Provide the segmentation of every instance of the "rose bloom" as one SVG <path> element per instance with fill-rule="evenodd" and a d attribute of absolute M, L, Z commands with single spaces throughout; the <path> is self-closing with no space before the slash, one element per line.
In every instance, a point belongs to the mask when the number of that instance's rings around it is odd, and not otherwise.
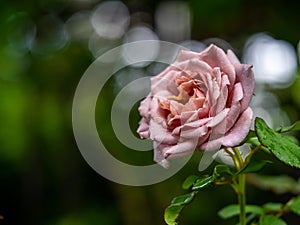
<path fill-rule="evenodd" d="M 140 104 L 139 111 L 142 117 L 137 131 L 142 138 L 152 139 L 154 146 L 154 160 L 166 167 L 168 163 L 166 159 L 185 156 L 192 153 L 195 149 L 206 151 L 216 151 L 225 146 L 230 147 L 239 145 L 248 134 L 251 124 L 253 113 L 249 105 L 254 89 L 254 77 L 251 65 L 241 64 L 233 52 L 228 49 L 227 54 L 221 49 L 214 45 L 210 45 L 207 49 L 199 53 L 190 51 L 180 51 L 174 63 L 168 67 L 158 75 L 151 78 L 151 92 Z"/>

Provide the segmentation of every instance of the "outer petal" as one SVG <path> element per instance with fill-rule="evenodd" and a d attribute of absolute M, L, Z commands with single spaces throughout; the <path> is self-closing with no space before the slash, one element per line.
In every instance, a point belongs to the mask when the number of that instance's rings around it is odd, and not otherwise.
<path fill-rule="evenodd" d="M 228 51 L 227 49 L 227 56 L 230 61 L 233 65 L 237 64 L 241 64 L 239 60 L 236 56 L 233 51 L 229 49 Z"/>
<path fill-rule="evenodd" d="M 141 138 L 150 138 L 150 136 L 149 125 L 145 118 L 142 118 L 142 121 L 141 119 L 140 124 L 137 130 L 137 131 L 139 134 Z"/>
<path fill-rule="evenodd" d="M 160 74 L 151 78 L 151 94 L 154 95 L 158 92 L 163 90 L 169 93 L 169 95 L 176 95 L 178 94 L 178 90 L 175 84 L 175 79 L 183 73 L 180 71 L 170 70 L 170 67 L 169 67 L 166 69 Z"/>
<path fill-rule="evenodd" d="M 235 83 L 236 76 L 234 67 L 229 60 L 227 56 L 223 50 L 214 45 L 210 45 L 207 49 L 200 53 L 199 54 L 201 59 L 208 63 L 212 68 L 216 67 L 220 67 L 222 71 L 226 73 L 228 76 L 230 83 L 233 84 Z"/>
<path fill-rule="evenodd" d="M 236 64 L 235 66 L 237 74 L 237 79 L 241 84 L 243 88 L 243 92 L 244 96 L 242 100 L 241 101 L 241 110 L 243 111 L 248 107 L 252 97 L 254 90 L 255 82 L 254 75 L 252 69 L 252 65 L 242 64 Z"/>
<path fill-rule="evenodd" d="M 227 134 L 223 135 L 218 135 L 210 136 L 209 140 L 207 142 L 200 146 L 200 149 L 206 151 L 213 151 L 218 149 L 222 146 L 231 147 L 239 145 L 244 139 L 247 135 L 249 131 L 251 124 L 253 113 L 251 108 L 248 108 L 248 109 L 244 111 L 234 126 Z"/>
<path fill-rule="evenodd" d="M 180 140 L 178 143 L 167 150 L 164 156 L 166 157 L 164 158 L 174 158 L 191 154 L 193 152 L 194 152 L 197 146 L 198 141 L 194 139 L 182 139 L 184 140 Z"/>
<path fill-rule="evenodd" d="M 212 73 L 212 69 L 206 62 L 199 60 L 199 58 L 197 54 L 195 54 L 195 57 L 190 59 L 186 61 L 175 61 L 172 65 L 172 67 L 176 70 L 182 71 L 187 73 L 192 76 L 194 74 L 189 72 L 196 72 L 197 74 L 202 73 Z M 186 51 L 182 51 L 182 54 L 186 53 L 184 52 Z"/>
<path fill-rule="evenodd" d="M 141 102 L 139 107 L 138 110 L 141 116 L 145 117 L 145 118 L 149 119 L 150 115 L 150 108 L 152 99 L 150 95 L 149 95 Z"/>
<path fill-rule="evenodd" d="M 153 120 L 151 120 L 150 123 L 149 127 L 150 135 L 150 139 L 160 143 L 167 144 L 169 145 L 176 144 L 178 140 L 178 138 L 177 136 L 172 134 L 172 132 L 165 128 L 160 124 L 156 122 Z"/>
<path fill-rule="evenodd" d="M 169 167 L 169 163 L 166 159 L 164 155 L 165 155 L 165 153 L 170 147 L 169 145 L 165 145 L 154 141 L 153 145 L 154 149 L 154 161 L 158 163 L 164 167 L 164 168 L 168 168 Z"/>
<path fill-rule="evenodd" d="M 222 144 L 225 146 L 231 147 L 239 145 L 244 139 L 247 135 L 249 131 L 251 125 L 253 114 L 253 113 L 252 109 L 248 107 L 241 115 L 240 117 L 232 129 L 232 130 L 229 131 L 224 138 Z"/>

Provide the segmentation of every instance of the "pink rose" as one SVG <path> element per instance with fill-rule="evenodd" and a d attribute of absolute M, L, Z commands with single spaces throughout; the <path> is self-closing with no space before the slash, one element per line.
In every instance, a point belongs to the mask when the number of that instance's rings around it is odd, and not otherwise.
<path fill-rule="evenodd" d="M 214 45 L 212 45 L 200 53 L 189 51 L 180 51 L 175 62 L 158 75 L 151 79 L 151 92 L 141 103 L 139 110 L 142 117 L 139 127 L 137 131 L 141 137 L 153 140 L 154 144 L 154 160 L 166 166 L 166 159 L 184 156 L 192 153 L 195 149 L 207 151 L 219 150 L 222 146 L 231 147 L 239 145 L 249 132 L 253 113 L 249 105 L 254 89 L 254 77 L 251 65 L 241 64 L 233 52 L 229 49 L 226 55 L 223 50 Z"/>

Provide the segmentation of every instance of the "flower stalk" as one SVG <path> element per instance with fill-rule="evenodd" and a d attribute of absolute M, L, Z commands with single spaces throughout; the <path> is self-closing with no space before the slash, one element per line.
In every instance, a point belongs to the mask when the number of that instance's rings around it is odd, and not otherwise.
<path fill-rule="evenodd" d="M 240 225 L 246 225 L 246 199 L 245 180 L 245 174 L 238 174 L 237 181 L 234 188 L 238 197 L 238 202 L 240 210 L 239 221 L 240 219 Z M 239 171 L 244 167 L 244 161 L 242 157 L 238 148 L 234 146 L 233 151 L 234 152 L 233 157 L 232 157 L 238 172 Z"/>

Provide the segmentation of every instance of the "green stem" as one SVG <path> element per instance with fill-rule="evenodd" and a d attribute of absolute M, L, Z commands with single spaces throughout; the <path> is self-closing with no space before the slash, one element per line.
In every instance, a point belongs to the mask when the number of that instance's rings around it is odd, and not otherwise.
<path fill-rule="evenodd" d="M 240 225 L 246 225 L 246 209 L 245 211 L 246 203 L 245 186 L 245 174 L 242 174 L 238 175 L 239 192 L 237 193 L 238 195 L 238 201 L 240 209 Z"/>
<path fill-rule="evenodd" d="M 245 211 L 246 205 L 245 184 L 245 174 L 239 174 L 238 177 L 238 181 L 235 188 L 234 189 L 236 192 L 238 196 L 238 201 L 240 209 L 240 218 L 239 216 L 240 221 L 240 225 L 246 225 L 246 209 Z M 238 148 L 236 147 L 233 148 L 234 155 L 233 159 L 237 169 L 239 172 L 244 166 L 244 161 L 242 157 Z"/>

